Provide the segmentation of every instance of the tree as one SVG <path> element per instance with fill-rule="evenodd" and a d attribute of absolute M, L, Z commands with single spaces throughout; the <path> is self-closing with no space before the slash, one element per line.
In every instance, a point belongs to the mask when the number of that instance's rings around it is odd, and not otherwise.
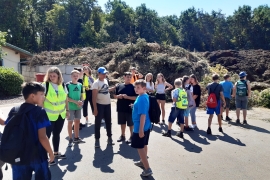
<path fill-rule="evenodd" d="M 6 41 L 5 37 L 6 39 L 6 34 L 8 33 L 2 32 L 0 30 L 0 59 L 4 56 L 4 52 L 2 52 L 2 46 L 5 45 Z"/>

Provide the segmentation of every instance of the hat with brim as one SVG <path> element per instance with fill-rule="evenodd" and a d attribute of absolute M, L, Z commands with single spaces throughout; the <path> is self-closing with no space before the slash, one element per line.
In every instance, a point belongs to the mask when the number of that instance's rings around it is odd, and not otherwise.
<path fill-rule="evenodd" d="M 242 71 L 244 72 L 240 72 L 239 74 L 240 78 L 246 77 L 247 76 L 246 72 Z"/>
<path fill-rule="evenodd" d="M 98 73 L 103 74 L 107 74 L 108 72 L 105 67 L 99 67 L 98 69 Z"/>

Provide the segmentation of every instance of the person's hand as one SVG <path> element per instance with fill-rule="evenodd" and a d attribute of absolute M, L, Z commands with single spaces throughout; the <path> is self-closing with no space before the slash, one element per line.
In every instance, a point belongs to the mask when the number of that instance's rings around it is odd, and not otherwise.
<path fill-rule="evenodd" d="M 66 111 L 66 117 L 67 119 L 71 116 L 70 115 L 69 111 Z"/>
<path fill-rule="evenodd" d="M 122 99 L 123 98 L 122 94 L 118 95 L 117 94 L 117 99 Z"/>
<path fill-rule="evenodd" d="M 132 108 L 133 108 L 134 104 L 132 104 L 128 105 Z"/>
<path fill-rule="evenodd" d="M 50 163 L 54 161 L 55 157 L 53 153 L 49 153 L 49 161 Z"/>
<path fill-rule="evenodd" d="M 81 107 L 83 106 L 83 101 L 78 101 L 77 104 L 80 108 Z"/>
<path fill-rule="evenodd" d="M 230 97 L 234 98 L 236 96 L 233 95 Z"/>
<path fill-rule="evenodd" d="M 98 111 L 95 107 L 93 114 L 95 116 L 99 115 L 98 114 Z"/>
<path fill-rule="evenodd" d="M 225 109 L 226 105 L 226 102 L 223 102 L 223 106 Z"/>
<path fill-rule="evenodd" d="M 124 94 L 121 96 L 125 99 L 128 99 L 128 96 L 125 94 Z"/>
<path fill-rule="evenodd" d="M 142 138 L 144 137 L 144 132 L 142 131 L 139 132 L 139 137 Z"/>

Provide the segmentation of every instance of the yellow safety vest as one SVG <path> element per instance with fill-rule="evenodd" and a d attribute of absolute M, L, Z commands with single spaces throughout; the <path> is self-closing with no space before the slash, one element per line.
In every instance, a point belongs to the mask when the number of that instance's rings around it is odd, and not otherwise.
<path fill-rule="evenodd" d="M 84 75 L 83 78 L 83 94 L 82 92 L 83 100 L 87 99 L 86 98 L 86 90 L 89 90 L 90 86 L 89 88 L 89 77 L 86 75 Z M 95 80 L 93 77 L 92 78 Z"/>
<path fill-rule="evenodd" d="M 58 85 L 58 96 L 55 91 L 55 90 L 51 84 L 50 82 L 49 85 L 47 92 L 47 95 L 44 102 L 44 108 L 50 121 L 56 121 L 58 118 L 60 114 L 63 119 L 67 118 L 66 117 L 66 101 L 67 95 L 62 85 Z"/>

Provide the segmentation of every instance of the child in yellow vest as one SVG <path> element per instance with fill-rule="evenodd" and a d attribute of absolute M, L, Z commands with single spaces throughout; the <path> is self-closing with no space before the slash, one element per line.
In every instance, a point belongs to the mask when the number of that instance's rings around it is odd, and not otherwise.
<path fill-rule="evenodd" d="M 182 87 L 182 80 L 180 79 L 176 79 L 174 83 L 175 88 L 172 92 L 172 98 L 173 102 L 170 114 L 168 120 L 168 131 L 166 132 L 162 132 L 163 136 L 167 137 L 171 137 L 171 133 L 172 125 L 177 117 L 178 121 L 179 119 L 180 127 L 181 129 L 179 133 L 175 134 L 181 138 L 183 138 L 184 124 L 184 112 L 188 105 L 187 96 L 185 91 Z"/>

